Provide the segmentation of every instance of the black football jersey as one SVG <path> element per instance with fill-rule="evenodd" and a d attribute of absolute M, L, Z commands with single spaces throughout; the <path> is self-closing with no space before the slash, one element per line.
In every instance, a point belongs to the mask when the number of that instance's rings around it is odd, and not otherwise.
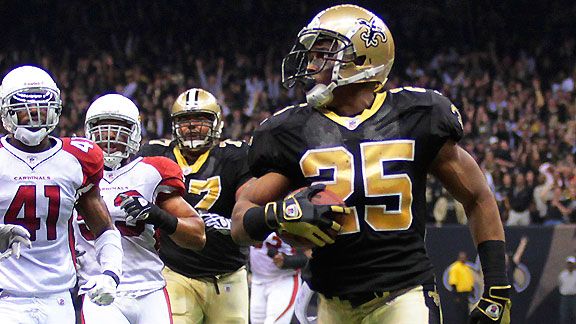
<path fill-rule="evenodd" d="M 248 144 L 237 141 L 224 141 L 199 157 L 194 164 L 189 165 L 181 153 L 175 141 L 152 141 L 141 148 L 139 154 L 143 156 L 165 156 L 177 162 L 181 167 L 184 175 L 187 192 L 184 199 L 198 210 L 209 211 L 231 219 L 233 206 L 234 208 L 236 190 L 251 178 L 248 168 L 247 160 Z M 207 277 L 235 271 L 246 264 L 246 254 L 233 241 L 231 237 L 214 232 L 206 232 L 206 244 L 203 250 L 198 252 L 180 247 L 170 239 L 168 235 L 160 235 L 160 247 L 159 254 L 164 263 L 173 270 L 188 277 Z"/>
<path fill-rule="evenodd" d="M 310 264 L 312 289 L 329 296 L 334 296 L 372 291 L 387 291 L 434 282 L 432 265 L 426 253 L 424 245 L 426 213 L 425 187 L 428 169 L 439 150 L 448 139 L 459 141 L 463 131 L 459 112 L 449 100 L 436 91 L 408 87 L 377 94 L 372 107 L 353 117 L 343 117 L 329 111 L 322 112 L 305 105 L 290 107 L 277 113 L 266 121 L 255 131 L 249 154 L 250 171 L 257 177 L 270 172 L 280 173 L 289 178 L 294 189 L 316 183 L 325 183 L 328 189 L 338 194 L 354 212 L 345 217 L 342 231 L 334 244 L 315 249 Z"/>

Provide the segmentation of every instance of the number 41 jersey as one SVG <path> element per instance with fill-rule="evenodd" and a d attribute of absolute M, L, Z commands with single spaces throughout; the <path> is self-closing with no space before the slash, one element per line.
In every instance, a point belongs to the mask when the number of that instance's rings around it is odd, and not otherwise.
<path fill-rule="evenodd" d="M 103 153 L 98 146 L 84 138 L 49 138 L 53 146 L 44 152 L 36 153 L 22 152 L 10 144 L 5 136 L 0 141 L 0 222 L 7 224 L 15 224 L 23 226 L 31 233 L 32 249 L 22 247 L 21 257 L 17 259 L 12 257 L 0 262 L 0 289 L 23 295 L 63 292 L 73 287 L 76 281 L 76 272 L 74 266 L 69 234 L 70 229 L 69 224 L 77 197 L 99 183 L 103 172 Z"/>
<path fill-rule="evenodd" d="M 304 105 L 288 108 L 277 113 L 261 125 L 255 132 L 249 156 L 250 171 L 258 177 L 269 172 L 278 172 L 290 179 L 293 189 L 317 183 L 325 183 L 328 189 L 339 195 L 354 212 L 345 217 L 343 229 L 334 244 L 315 249 L 310 264 L 312 288 L 328 296 L 336 296 L 375 291 L 388 291 L 434 282 L 432 266 L 426 254 L 424 242 L 426 214 L 425 209 L 425 191 L 427 171 L 440 148 L 449 139 L 457 141 L 463 136 L 459 112 L 448 99 L 437 92 L 418 88 L 402 88 L 376 94 L 372 107 L 353 117 L 341 117 L 330 111 L 320 111 Z"/>

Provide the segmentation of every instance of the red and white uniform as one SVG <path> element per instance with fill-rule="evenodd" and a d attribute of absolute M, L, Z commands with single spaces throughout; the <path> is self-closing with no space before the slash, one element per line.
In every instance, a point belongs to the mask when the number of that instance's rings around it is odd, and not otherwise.
<path fill-rule="evenodd" d="M 281 240 L 276 233 L 271 233 L 261 245 L 250 247 L 250 266 L 252 274 L 251 280 L 250 315 L 251 323 L 290 323 L 294 310 L 294 305 L 300 284 L 300 271 L 293 269 L 280 269 L 273 263 L 273 259 L 268 254 L 269 249 L 277 250 L 277 253 L 283 253 L 287 255 L 294 255 L 294 249 L 289 245 Z"/>
<path fill-rule="evenodd" d="M 176 192 L 181 195 L 185 190 L 181 169 L 176 163 L 166 157 L 140 157 L 115 171 L 104 171 L 104 176 L 100 184 L 101 195 L 108 208 L 113 222 L 122 235 L 122 246 L 124 254 L 122 267 L 123 271 L 120 284 L 117 291 L 120 298 L 111 305 L 102 307 L 98 306 L 94 307 L 99 320 L 106 318 L 105 314 L 118 305 L 128 303 L 132 305 L 131 309 L 142 308 L 137 313 L 146 310 L 159 310 L 158 298 L 146 298 L 154 301 L 157 305 L 149 305 L 145 308 L 138 304 L 138 298 L 157 291 L 161 299 L 168 303 L 162 290 L 165 286 L 165 281 L 161 273 L 164 266 L 157 253 L 154 226 L 139 220 L 135 226 L 127 226 L 125 220 L 126 214 L 120 207 L 120 200 L 118 196 L 122 194 L 142 196 L 148 201 L 155 202 L 159 193 L 169 193 Z M 78 215 L 73 222 L 79 266 L 78 272 L 80 285 L 84 284 L 91 277 L 101 273 L 96 257 L 94 246 L 94 238 L 82 220 L 82 216 Z M 85 300 L 83 313 L 86 319 L 91 316 Z M 159 315 L 169 319 L 169 308 Z M 128 318 L 130 309 L 122 309 L 123 315 Z"/>
<path fill-rule="evenodd" d="M 102 176 L 103 168 L 103 153 L 97 145 L 83 138 L 50 138 L 55 144 L 51 149 L 38 153 L 29 153 L 18 150 L 3 137 L 0 141 L 0 221 L 5 224 L 17 224 L 26 228 L 31 233 L 32 249 L 23 248 L 20 259 L 9 258 L 0 263 L 0 289 L 12 294 L 27 295 L 47 294 L 66 291 L 75 286 L 76 274 L 69 238 L 69 223 L 75 202 L 79 194 L 98 184 Z"/>
<path fill-rule="evenodd" d="M 21 151 L 10 144 L 5 137 L 0 139 L 0 222 L 4 224 L 17 224 L 26 228 L 31 234 L 32 248 L 22 248 L 20 259 L 10 258 L 0 261 L 0 318 L 2 323 L 39 323 L 52 324 L 75 323 L 75 314 L 69 290 L 76 283 L 76 275 L 70 241 L 70 222 L 74 205 L 77 197 L 99 183 L 103 170 L 103 152 L 97 145 L 83 138 L 59 138 L 50 137 L 53 147 L 46 151 L 38 153 L 29 153 Z"/>

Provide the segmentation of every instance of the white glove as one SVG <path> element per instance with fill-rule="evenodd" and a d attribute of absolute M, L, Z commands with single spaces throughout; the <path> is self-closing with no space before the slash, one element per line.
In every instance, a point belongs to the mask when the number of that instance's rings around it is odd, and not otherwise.
<path fill-rule="evenodd" d="M 224 235 L 230 235 L 231 231 L 231 220 L 217 214 L 210 213 L 206 213 L 200 215 L 203 220 L 205 224 L 205 227 L 213 229 Z"/>
<path fill-rule="evenodd" d="M 87 283 L 81 286 L 79 290 L 79 294 L 87 294 L 91 301 L 96 304 L 102 306 L 110 305 L 114 300 L 116 296 L 117 283 L 113 277 L 109 275 L 105 274 L 101 274 L 93 277 L 89 279 Z"/>
<path fill-rule="evenodd" d="M 30 235 L 27 229 L 19 225 L 7 224 L 0 224 L 0 261 L 9 257 L 12 255 L 18 259 L 20 257 L 21 245 L 31 248 L 32 245 L 30 239 Z"/>

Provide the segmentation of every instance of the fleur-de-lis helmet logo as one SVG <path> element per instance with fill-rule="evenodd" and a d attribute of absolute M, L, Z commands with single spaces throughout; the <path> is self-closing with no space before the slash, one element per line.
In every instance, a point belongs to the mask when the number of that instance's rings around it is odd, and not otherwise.
<path fill-rule="evenodd" d="M 377 21 L 374 17 L 369 21 L 359 17 L 358 22 L 359 24 L 367 27 L 368 28 L 361 33 L 360 37 L 364 42 L 367 48 L 372 46 L 374 47 L 378 46 L 380 40 L 383 43 L 387 41 L 386 35 L 381 26 L 377 26 Z"/>

